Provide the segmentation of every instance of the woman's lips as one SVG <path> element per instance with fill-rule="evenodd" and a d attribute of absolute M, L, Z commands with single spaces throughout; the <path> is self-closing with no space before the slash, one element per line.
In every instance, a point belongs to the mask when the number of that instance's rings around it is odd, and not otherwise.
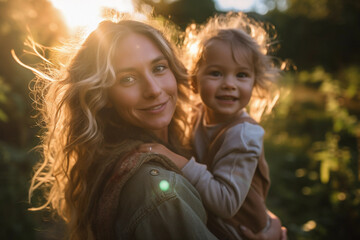
<path fill-rule="evenodd" d="M 158 113 L 164 110 L 168 101 L 166 101 L 160 104 L 158 104 L 145 108 L 140 109 L 138 110 L 145 111 L 151 113 Z"/>

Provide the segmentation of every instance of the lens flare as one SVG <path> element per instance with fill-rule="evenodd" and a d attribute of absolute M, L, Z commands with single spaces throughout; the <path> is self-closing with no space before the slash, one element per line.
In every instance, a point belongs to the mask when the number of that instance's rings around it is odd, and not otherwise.
<path fill-rule="evenodd" d="M 134 10 L 131 0 L 101 0 L 103 1 L 95 0 L 51 0 L 54 7 L 60 10 L 69 29 L 73 30 L 77 28 L 83 28 L 91 30 L 95 29 L 98 23 L 105 19 L 102 16 L 104 9 L 113 9 L 119 12 L 133 12 Z"/>
<path fill-rule="evenodd" d="M 161 191 L 165 191 L 164 192 L 168 190 L 170 186 L 169 182 L 165 180 L 161 180 L 163 181 L 160 181 L 159 186 Z"/>

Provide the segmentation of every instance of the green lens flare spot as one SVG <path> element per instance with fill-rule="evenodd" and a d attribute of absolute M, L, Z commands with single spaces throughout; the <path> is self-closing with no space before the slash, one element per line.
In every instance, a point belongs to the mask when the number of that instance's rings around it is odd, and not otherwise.
<path fill-rule="evenodd" d="M 161 182 L 160 180 L 159 186 L 161 191 L 167 191 L 169 189 L 170 185 L 168 181 L 164 180 L 162 180 Z"/>

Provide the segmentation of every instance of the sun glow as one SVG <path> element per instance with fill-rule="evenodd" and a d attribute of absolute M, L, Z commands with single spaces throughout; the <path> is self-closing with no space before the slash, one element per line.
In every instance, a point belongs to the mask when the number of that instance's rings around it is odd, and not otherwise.
<path fill-rule="evenodd" d="M 103 11 L 105 9 L 113 9 L 119 12 L 133 12 L 134 10 L 131 0 L 73 0 L 51 0 L 55 8 L 59 9 L 64 17 L 67 25 L 71 31 L 79 28 L 91 31 L 96 28 L 97 24 L 103 20 L 104 20 Z"/>

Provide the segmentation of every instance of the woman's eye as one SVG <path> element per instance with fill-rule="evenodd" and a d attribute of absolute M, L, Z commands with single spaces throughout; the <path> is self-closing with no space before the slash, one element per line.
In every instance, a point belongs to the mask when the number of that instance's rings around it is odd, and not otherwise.
<path fill-rule="evenodd" d="M 124 76 L 126 77 L 121 77 L 119 80 L 120 83 L 124 85 L 130 85 L 135 82 L 135 78 L 132 76 Z"/>
<path fill-rule="evenodd" d="M 158 65 L 154 67 L 153 72 L 156 73 L 160 73 L 164 71 L 167 67 L 164 65 Z"/>
<path fill-rule="evenodd" d="M 244 72 L 241 72 L 237 74 L 237 77 L 240 78 L 245 78 L 249 76 L 248 74 Z"/>
<path fill-rule="evenodd" d="M 217 71 L 211 71 L 210 74 L 212 76 L 217 77 L 221 76 L 221 72 Z"/>

